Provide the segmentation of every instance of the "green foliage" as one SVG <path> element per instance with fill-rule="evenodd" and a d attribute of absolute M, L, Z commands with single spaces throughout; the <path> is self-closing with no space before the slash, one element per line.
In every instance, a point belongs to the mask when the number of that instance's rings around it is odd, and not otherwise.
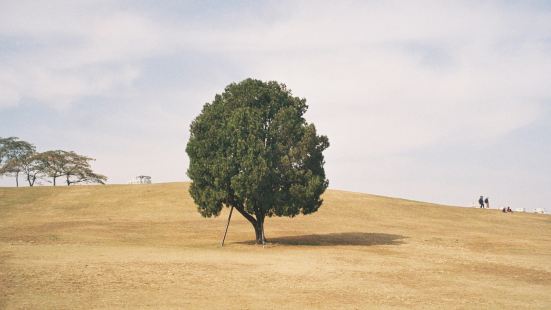
<path fill-rule="evenodd" d="M 314 125 L 307 123 L 303 116 L 307 109 L 306 100 L 293 96 L 286 86 L 273 81 L 269 82 L 249 79 L 228 85 L 223 94 L 216 95 L 213 102 L 205 104 L 201 113 L 192 123 L 190 138 L 186 150 L 190 158 L 188 173 L 193 182 L 190 188 L 190 192 L 198 207 L 199 212 L 206 217 L 217 216 L 224 205 L 234 207 L 252 223 L 257 233 L 257 241 L 263 241 L 263 224 L 265 216 L 286 216 L 293 217 L 299 214 L 309 214 L 318 210 L 322 203 L 320 196 L 328 186 L 328 181 L 325 176 L 323 152 L 329 145 L 327 137 L 317 135 Z"/>
<path fill-rule="evenodd" d="M 18 159 L 17 161 L 12 161 L 8 163 L 15 165 L 26 177 L 28 184 L 32 187 L 38 179 L 42 178 L 44 175 L 43 171 L 44 171 L 43 161 L 40 153 L 33 152 L 27 155 Z"/>
<path fill-rule="evenodd" d="M 12 160 L 27 156 L 27 155 L 35 152 L 35 147 L 31 144 L 16 137 L 0 138 L 0 165 L 4 165 L 8 162 Z"/>
<path fill-rule="evenodd" d="M 14 175 L 16 180 L 16 184 L 18 187 L 18 178 L 23 169 L 22 164 L 24 161 L 29 159 L 35 152 L 35 146 L 16 137 L 0 138 L 0 175 Z"/>
<path fill-rule="evenodd" d="M 58 173 L 65 177 L 65 181 L 68 186 L 72 184 L 83 183 L 96 183 L 105 184 L 107 177 L 96 173 L 91 169 L 90 162 L 95 159 L 81 155 L 71 151 L 58 151 L 60 150 L 54 152 L 50 158 L 51 160 L 48 165 L 51 177 L 53 173 Z"/>
<path fill-rule="evenodd" d="M 63 176 L 66 170 L 67 162 L 67 157 L 66 155 L 68 152 L 61 150 L 54 150 L 52 151 L 48 151 L 41 153 L 41 159 L 43 166 L 43 171 L 45 175 L 52 178 L 52 182 L 55 187 L 56 185 L 56 178 Z"/>

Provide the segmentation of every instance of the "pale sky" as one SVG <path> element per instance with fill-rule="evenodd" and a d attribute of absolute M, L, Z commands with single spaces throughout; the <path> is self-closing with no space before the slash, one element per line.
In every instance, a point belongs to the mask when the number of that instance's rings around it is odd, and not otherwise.
<path fill-rule="evenodd" d="M 307 120 L 315 124 L 319 133 L 328 135 L 331 145 L 326 154 L 326 172 L 332 188 L 464 206 L 472 205 L 479 195 L 489 196 L 492 205 L 530 208 L 541 207 L 551 211 L 551 1 L 313 1 L 297 2 L 275 1 L 0 1 L 0 137 L 15 136 L 35 144 L 39 151 L 54 149 L 72 150 L 96 158 L 95 170 L 109 177 L 109 183 L 126 183 L 137 174 L 151 175 L 154 182 L 184 181 L 189 160 L 184 150 L 189 136 L 189 126 L 205 102 L 211 101 L 226 85 L 249 77 L 285 83 L 297 96 L 306 98 L 309 105 Z M 0 186 L 13 186 L 13 178 L 0 178 Z"/>

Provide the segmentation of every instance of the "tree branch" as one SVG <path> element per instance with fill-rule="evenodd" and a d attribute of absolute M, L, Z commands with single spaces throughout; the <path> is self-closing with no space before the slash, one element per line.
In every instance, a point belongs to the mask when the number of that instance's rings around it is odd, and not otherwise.
<path fill-rule="evenodd" d="M 244 210 L 243 206 L 238 205 L 234 205 L 235 209 L 242 215 L 250 222 L 254 225 L 256 225 L 257 221 L 254 217 L 249 214 Z"/>

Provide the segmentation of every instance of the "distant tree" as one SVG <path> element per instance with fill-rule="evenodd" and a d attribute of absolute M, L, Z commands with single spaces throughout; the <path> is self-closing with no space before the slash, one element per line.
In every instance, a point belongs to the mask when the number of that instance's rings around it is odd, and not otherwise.
<path fill-rule="evenodd" d="M 284 85 L 274 81 L 268 82 L 248 79 L 236 84 L 232 82 L 221 95 L 216 95 L 213 102 L 205 104 L 201 113 L 191 124 L 189 141 L 186 150 L 190 159 L 190 164 L 187 172 L 192 181 L 190 192 L 201 214 L 206 217 L 218 216 L 223 206 L 232 206 L 250 222 L 254 228 L 257 243 L 265 243 L 264 224 L 266 216 L 286 216 L 293 217 L 299 214 L 309 214 L 318 210 L 322 203 L 321 195 L 329 184 L 325 176 L 323 151 L 329 146 L 328 137 L 318 136 L 314 125 L 307 123 L 303 116 L 307 109 L 306 100 L 292 96 L 291 91 Z"/>
<path fill-rule="evenodd" d="M 7 146 L 11 143 L 16 139 L 18 139 L 16 137 L 12 137 L 4 138 L 0 137 L 0 167 L 8 160 L 7 155 Z"/>
<path fill-rule="evenodd" d="M 30 187 L 34 186 L 37 180 L 44 176 L 43 170 L 44 172 L 43 161 L 40 153 L 35 152 L 23 157 L 16 160 L 9 162 L 12 163 L 20 169 L 20 172 L 24 174 L 28 183 Z"/>
<path fill-rule="evenodd" d="M 48 151 L 41 153 L 41 157 L 43 172 L 46 176 L 51 177 L 52 179 L 53 186 L 56 186 L 56 180 L 57 178 L 65 175 L 66 166 L 68 165 L 69 152 L 61 150 L 54 150 L 52 151 Z"/>
<path fill-rule="evenodd" d="M 88 167 L 86 167 L 77 172 L 73 179 L 68 180 L 67 183 L 68 185 L 72 184 L 83 183 L 94 183 L 103 184 L 107 181 L 107 177 L 103 175 L 94 172 Z"/>
<path fill-rule="evenodd" d="M 98 183 L 103 184 L 107 181 L 107 177 L 103 175 L 95 173 L 91 168 L 89 162 L 95 159 L 86 156 L 80 155 L 74 152 L 61 151 L 63 156 L 60 163 L 61 175 L 65 177 L 66 184 L 69 186 L 72 184 L 83 183 Z"/>
<path fill-rule="evenodd" d="M 37 180 L 46 177 L 51 177 L 55 187 L 57 178 L 64 176 L 65 178 L 67 185 L 82 183 L 99 183 L 103 184 L 108 180 L 106 176 L 96 173 L 91 168 L 89 163 L 95 159 L 72 152 L 60 150 L 48 151 L 41 153 L 37 153 L 33 145 L 16 137 L 0 138 L 0 175 L 14 174 L 16 181 L 16 185 L 19 186 L 18 179 L 20 173 L 24 173 L 30 186 L 34 186 Z"/>
<path fill-rule="evenodd" d="M 9 174 L 14 175 L 16 182 L 16 186 L 19 186 L 18 179 L 19 175 L 22 171 L 21 164 L 23 159 L 28 159 L 31 155 L 35 153 L 35 147 L 31 144 L 16 137 L 10 137 L 6 138 L 0 138 L 0 175 L 7 175 Z"/>

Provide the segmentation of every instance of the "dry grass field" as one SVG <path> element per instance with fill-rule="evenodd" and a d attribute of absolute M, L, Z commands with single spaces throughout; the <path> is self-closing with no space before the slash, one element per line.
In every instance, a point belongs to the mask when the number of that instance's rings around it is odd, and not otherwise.
<path fill-rule="evenodd" d="M 16 188 L 0 188 L 0 309 L 132 309 L 139 308 L 264 309 L 341 308 L 348 309 L 383 308 L 418 308 L 551 309 L 551 216 L 532 214 L 504 214 L 495 210 L 449 207 L 370 195 L 330 190 L 324 195 L 325 202 L 319 212 L 305 217 L 267 219 L 266 232 L 269 243 L 265 248 L 251 244 L 254 234 L 252 228 L 238 213 L 234 213 L 225 248 L 219 246 L 228 212 L 215 219 L 205 219 L 200 216 L 187 192 L 188 183 L 171 184 Z"/>

